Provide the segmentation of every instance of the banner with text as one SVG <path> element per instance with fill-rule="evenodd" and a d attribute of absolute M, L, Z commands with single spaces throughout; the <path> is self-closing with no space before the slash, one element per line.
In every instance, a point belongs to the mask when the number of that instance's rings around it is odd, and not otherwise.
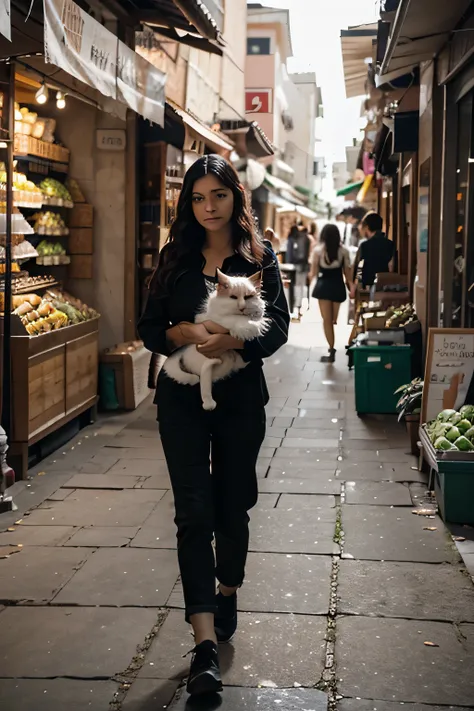
<path fill-rule="evenodd" d="M 10 0 L 0 0 L 0 34 L 7 38 L 11 42 L 11 27 L 10 4 Z"/>
<path fill-rule="evenodd" d="M 76 78 L 101 92 L 104 96 L 116 98 L 116 79 L 117 37 L 109 31 L 71 0 L 44 0 L 45 50 L 45 61 L 54 64 Z"/>
<path fill-rule="evenodd" d="M 162 126 L 164 125 L 165 90 L 166 75 L 134 51 L 119 40 L 118 44 L 117 67 L 117 99 L 124 102 L 132 109 L 145 118 Z"/>

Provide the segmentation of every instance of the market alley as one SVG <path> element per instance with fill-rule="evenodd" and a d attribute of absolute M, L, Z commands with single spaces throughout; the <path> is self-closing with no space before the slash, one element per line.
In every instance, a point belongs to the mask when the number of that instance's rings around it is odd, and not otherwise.
<path fill-rule="evenodd" d="M 417 506 L 426 507 L 426 480 L 409 451 L 405 430 L 389 417 L 358 418 L 354 409 L 353 379 L 344 351 L 348 327 L 339 325 L 335 366 L 318 362 L 324 350 L 320 319 L 315 307 L 291 328 L 290 343 L 265 365 L 272 398 L 267 410 L 269 428 L 259 462 L 260 500 L 252 516 L 247 581 L 239 594 L 240 626 L 233 642 L 220 648 L 225 689 L 221 700 L 201 701 L 201 709 L 301 711 L 305 710 L 390 711 L 403 702 L 407 711 L 432 711 L 447 706 L 472 709 L 474 702 L 474 587 L 452 538 L 439 518 L 414 515 Z M 101 420 L 31 473 L 29 482 L 16 484 L 18 511 L 2 520 L 0 572 L 0 708 L 4 711 L 108 711 L 155 711 L 161 708 L 190 709 L 182 683 L 190 664 L 183 657 L 194 645 L 184 620 L 176 556 L 171 493 L 151 401 L 134 413 Z"/>

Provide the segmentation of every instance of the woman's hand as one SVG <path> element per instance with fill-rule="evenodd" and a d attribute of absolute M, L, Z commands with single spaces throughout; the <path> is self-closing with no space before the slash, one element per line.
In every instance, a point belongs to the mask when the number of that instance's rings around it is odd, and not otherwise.
<path fill-rule="evenodd" d="M 210 334 L 227 334 L 229 331 L 224 327 L 210 320 L 209 320 L 202 322 L 202 324 Z"/>
<path fill-rule="evenodd" d="M 177 325 L 168 331 L 168 333 L 177 347 L 181 347 L 185 345 L 195 344 L 196 345 L 204 343 L 208 340 L 210 335 L 209 333 L 203 324 L 195 324 L 187 322 L 182 322 Z"/>
<path fill-rule="evenodd" d="M 208 358 L 219 358 L 228 350 L 243 349 L 243 342 L 227 334 L 214 334 L 209 336 L 206 342 L 197 346 L 197 351 Z"/>

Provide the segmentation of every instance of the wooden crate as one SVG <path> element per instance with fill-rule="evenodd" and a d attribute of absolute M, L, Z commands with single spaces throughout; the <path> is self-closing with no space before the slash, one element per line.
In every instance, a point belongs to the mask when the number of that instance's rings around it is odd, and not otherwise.
<path fill-rule="evenodd" d="M 86 255 L 93 254 L 93 232 L 92 228 L 72 228 L 70 231 L 68 243 L 68 250 L 71 255 Z"/>
<path fill-rule="evenodd" d="M 72 254 L 71 257 L 71 262 L 68 268 L 68 279 L 92 279 L 93 275 L 93 260 L 92 255 Z"/>
<path fill-rule="evenodd" d="M 80 203 L 75 205 L 73 209 L 70 211 L 69 220 L 69 228 L 91 228 L 93 225 L 93 209 L 92 205 L 85 203 Z"/>

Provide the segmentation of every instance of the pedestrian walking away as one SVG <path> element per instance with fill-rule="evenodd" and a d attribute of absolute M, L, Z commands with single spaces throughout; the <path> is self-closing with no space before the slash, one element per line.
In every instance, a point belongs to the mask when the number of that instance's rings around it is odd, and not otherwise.
<path fill-rule="evenodd" d="M 229 641 L 237 628 L 237 590 L 243 584 L 249 537 L 249 511 L 258 501 L 256 462 L 265 434 L 265 406 L 268 401 L 268 392 L 262 370 L 262 359 L 271 355 L 288 340 L 289 315 L 276 256 L 256 234 L 245 191 L 233 167 L 219 155 L 207 155 L 197 160 L 186 173 L 168 243 L 162 250 L 158 267 L 151 281 L 148 301 L 138 329 L 146 347 L 153 352 L 168 356 L 180 348 L 194 344 L 199 353 L 210 359 L 219 359 L 229 352 L 238 352 L 246 366 L 211 386 L 217 409 L 210 411 L 203 410 L 199 385 L 184 385 L 171 378 L 164 368 L 159 374 L 155 401 L 158 407 L 159 430 L 168 466 L 175 503 L 179 562 L 184 595 L 186 620 L 192 624 L 195 641 L 187 688 L 192 695 L 222 690 L 217 643 Z M 211 322 L 194 323 L 196 315 L 219 280 L 218 290 L 227 288 L 225 276 L 255 277 L 261 276 L 261 289 L 268 326 L 264 334 L 254 340 L 240 341 Z M 220 582 L 216 595 L 215 579 Z"/>
<path fill-rule="evenodd" d="M 360 227 L 361 235 L 365 240 L 360 246 L 355 259 L 353 273 L 353 280 L 355 285 L 359 279 L 358 272 L 360 263 L 363 261 L 360 280 L 363 287 L 369 287 L 374 284 L 377 273 L 385 273 L 391 270 L 395 251 L 394 243 L 388 239 L 382 230 L 383 226 L 383 219 L 378 213 L 368 213 L 362 221 Z"/>
<path fill-rule="evenodd" d="M 301 319 L 302 313 L 302 305 L 305 289 L 307 286 L 307 279 L 310 267 L 309 268 L 310 247 L 311 243 L 306 229 L 301 221 L 291 227 L 287 243 L 286 258 L 286 263 L 295 265 L 296 270 L 294 287 L 295 291 L 295 304 L 298 314 L 298 319 Z"/>
<path fill-rule="evenodd" d="M 329 346 L 329 355 L 321 358 L 322 362 L 334 363 L 336 351 L 334 347 L 335 343 L 334 327 L 337 323 L 340 306 L 347 298 L 347 289 L 351 290 L 351 281 L 350 258 L 348 250 L 342 246 L 340 232 L 337 226 L 333 224 L 326 224 L 321 232 L 321 245 L 314 250 L 309 280 L 317 279 L 312 295 L 318 301 L 323 321 L 324 332 Z"/>

